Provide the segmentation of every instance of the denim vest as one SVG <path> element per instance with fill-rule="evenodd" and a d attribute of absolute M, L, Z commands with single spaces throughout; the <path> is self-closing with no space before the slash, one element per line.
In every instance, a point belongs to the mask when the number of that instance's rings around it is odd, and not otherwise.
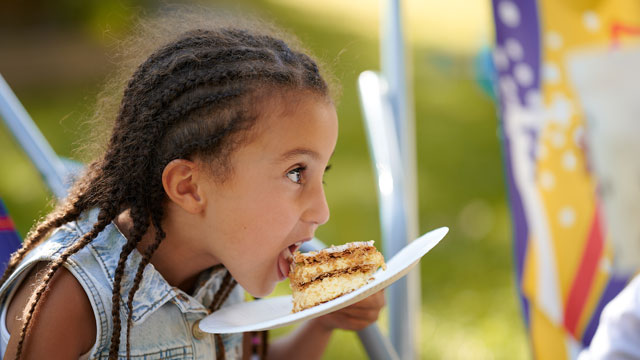
<path fill-rule="evenodd" d="M 216 359 L 215 336 L 200 331 L 197 323 L 209 313 L 208 308 L 227 271 L 223 268 L 211 269 L 201 274 L 194 294 L 190 295 L 175 287 L 171 286 L 150 263 L 146 268 L 139 288 L 134 297 L 131 336 L 131 359 Z M 114 275 L 121 249 L 126 240 L 112 222 L 88 245 L 70 257 L 64 265 L 83 287 L 94 311 L 97 334 L 94 345 L 89 353 L 89 359 L 107 359 L 114 325 L 111 316 Z M 6 296 L 39 261 L 52 261 L 91 229 L 97 218 L 97 211 L 93 210 L 82 216 L 78 221 L 69 223 L 55 230 L 49 238 L 30 252 L 0 289 L 0 305 L 5 306 Z M 122 324 L 119 358 L 126 359 L 126 324 L 128 311 L 125 304 L 142 255 L 135 249 L 129 257 L 122 281 L 120 317 Z M 242 334 L 229 334 L 222 336 L 227 359 L 237 359 L 242 357 Z M 244 291 L 238 284 L 222 306 L 244 301 Z"/>

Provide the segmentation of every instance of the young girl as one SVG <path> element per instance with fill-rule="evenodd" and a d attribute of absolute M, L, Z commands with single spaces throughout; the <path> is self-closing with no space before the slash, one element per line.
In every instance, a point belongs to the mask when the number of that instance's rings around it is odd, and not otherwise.
<path fill-rule="evenodd" d="M 244 290 L 257 298 L 269 294 L 277 282 L 287 278 L 291 253 L 314 236 L 315 229 L 329 218 L 323 186 L 323 175 L 336 144 L 338 124 L 335 109 L 326 83 L 313 59 L 269 34 L 232 27 L 197 27 L 167 39 L 136 68 L 125 88 L 107 149 L 75 184 L 66 200 L 29 233 L 22 248 L 13 255 L 1 282 L 0 346 L 5 359 L 118 359 L 203 359 L 248 357 L 250 343 L 239 334 L 213 335 L 199 331 L 199 320 L 221 307 L 244 300 Z M 269 358 L 318 358 L 322 353 L 334 328 L 359 330 L 375 321 L 384 302 L 381 292 L 346 309 L 307 322 L 287 337 L 269 345 Z"/>

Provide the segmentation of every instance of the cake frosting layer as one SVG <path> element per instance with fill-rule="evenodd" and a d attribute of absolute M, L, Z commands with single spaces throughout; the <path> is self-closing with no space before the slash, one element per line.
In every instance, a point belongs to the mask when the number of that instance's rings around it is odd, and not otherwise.
<path fill-rule="evenodd" d="M 319 255 L 340 253 L 346 251 L 357 249 L 374 247 L 374 242 L 372 239 L 371 241 L 361 242 L 354 242 L 348 243 L 341 245 L 333 245 L 328 248 L 316 251 L 312 251 L 304 253 L 297 252 L 300 262 L 304 259 L 313 258 Z"/>

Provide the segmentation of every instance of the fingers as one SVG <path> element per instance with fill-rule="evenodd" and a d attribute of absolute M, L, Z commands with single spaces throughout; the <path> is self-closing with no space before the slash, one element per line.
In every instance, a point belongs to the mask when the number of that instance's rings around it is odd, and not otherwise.
<path fill-rule="evenodd" d="M 343 315 L 353 321 L 358 321 L 362 320 L 368 323 L 372 323 L 377 321 L 380 313 L 380 310 L 370 309 L 368 310 L 363 310 L 356 312 L 348 312 Z"/>
<path fill-rule="evenodd" d="M 386 301 L 384 293 L 384 290 L 382 290 L 366 299 L 371 299 L 371 300 L 377 307 L 381 308 L 385 306 L 386 305 Z"/>
<path fill-rule="evenodd" d="M 365 314 L 360 314 L 356 315 L 345 313 L 334 313 L 326 316 L 323 323 L 331 328 L 337 328 L 345 330 L 349 330 L 358 331 L 370 325 L 376 321 L 379 313 L 377 312 L 372 312 Z"/>
<path fill-rule="evenodd" d="M 369 308 L 374 308 L 380 310 L 386 303 L 384 294 L 384 290 L 374 294 L 358 302 L 347 307 L 347 309 L 364 308 L 362 309 Z"/>
<path fill-rule="evenodd" d="M 370 325 L 376 322 L 380 314 L 379 310 L 370 309 L 368 310 L 363 310 L 356 313 L 353 312 L 349 312 L 342 314 L 343 319 L 341 328 L 349 330 L 353 330 L 357 331 L 361 330 Z"/>
<path fill-rule="evenodd" d="M 336 328 L 359 331 L 377 321 L 381 310 L 385 304 L 385 299 L 384 292 L 380 291 L 358 302 L 337 311 L 318 318 L 318 321 L 326 327 L 331 329 Z"/>
<path fill-rule="evenodd" d="M 369 322 L 362 320 L 348 320 L 343 326 L 339 327 L 344 330 L 355 331 L 360 331 L 374 323 L 373 322 Z"/>
<path fill-rule="evenodd" d="M 372 319 L 372 321 L 376 321 L 378 317 L 380 310 L 379 308 L 370 307 L 362 308 L 363 307 L 357 308 L 352 308 L 348 307 L 335 313 L 357 319 L 357 318 L 368 319 Z"/>
<path fill-rule="evenodd" d="M 360 330 L 377 321 L 381 310 L 385 303 L 384 291 L 381 291 L 359 302 L 342 309 L 332 314 L 335 318 L 331 319 L 337 324 L 337 327 L 348 330 Z"/>

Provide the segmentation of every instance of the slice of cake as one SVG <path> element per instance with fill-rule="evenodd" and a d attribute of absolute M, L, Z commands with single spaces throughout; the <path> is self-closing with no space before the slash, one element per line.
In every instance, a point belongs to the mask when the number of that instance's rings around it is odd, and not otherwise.
<path fill-rule="evenodd" d="M 297 312 L 331 300 L 357 289 L 373 279 L 372 275 L 381 266 L 386 270 L 386 265 L 382 254 L 373 246 L 374 241 L 354 242 L 321 250 L 305 253 L 295 252 L 290 267 L 290 284 L 293 294 L 293 312 Z"/>

